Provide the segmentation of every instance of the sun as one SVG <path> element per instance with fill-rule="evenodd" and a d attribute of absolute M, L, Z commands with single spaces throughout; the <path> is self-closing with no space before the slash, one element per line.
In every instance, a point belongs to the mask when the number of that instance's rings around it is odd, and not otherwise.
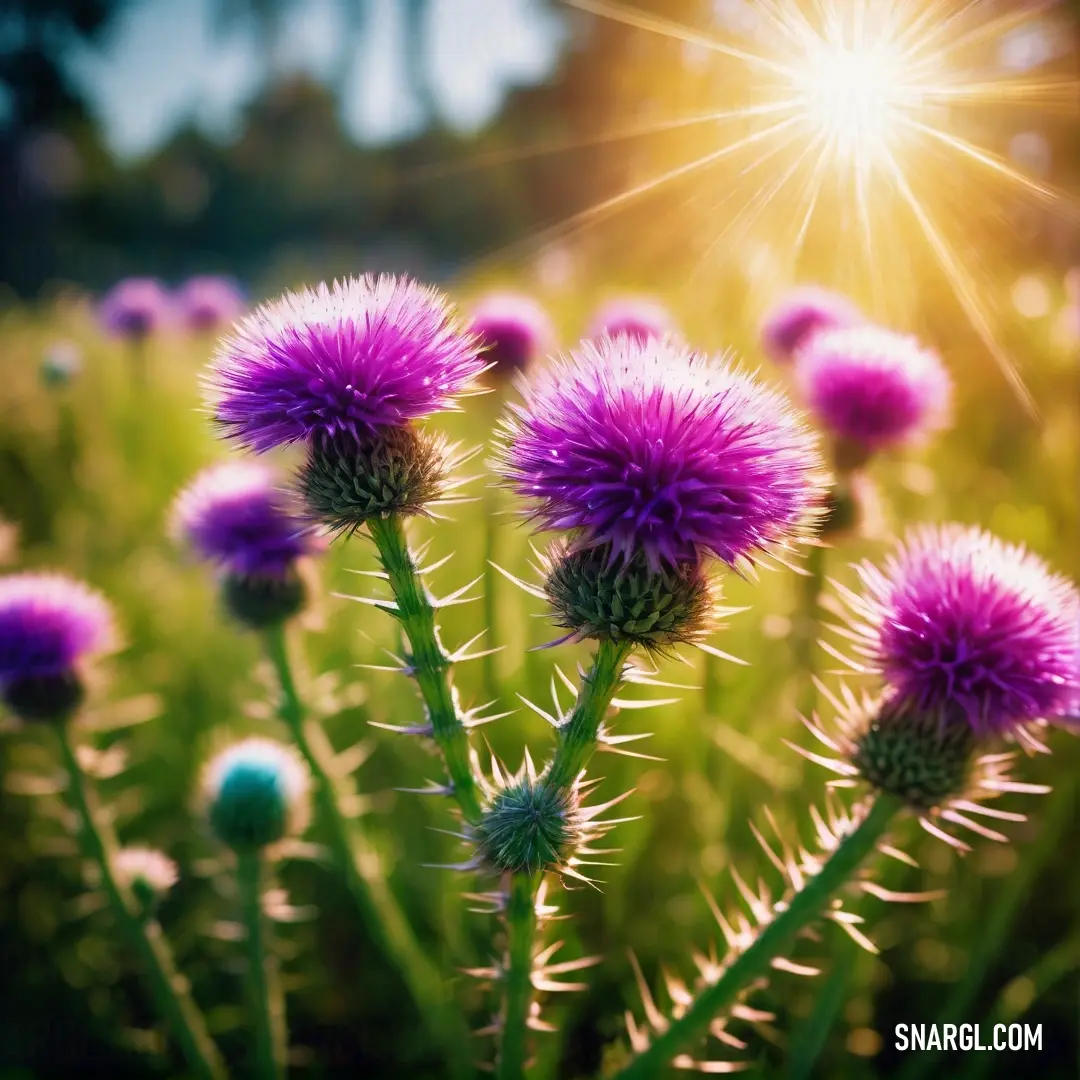
<path fill-rule="evenodd" d="M 795 96 L 792 108 L 800 112 L 810 133 L 820 132 L 828 139 L 831 154 L 841 162 L 865 162 L 882 158 L 887 151 L 898 144 L 903 113 L 917 110 L 922 98 L 907 69 L 902 51 L 887 39 L 853 43 L 818 38 L 809 42 L 805 62 L 793 70 L 791 81 Z"/>
<path fill-rule="evenodd" d="M 1038 413 L 1017 365 L 1001 344 L 987 289 L 1000 287 L 994 275 L 1015 245 L 1018 208 L 1037 209 L 1070 227 L 1080 224 L 1080 203 L 1074 195 L 1028 173 L 1008 155 L 1009 135 L 1055 124 L 1063 134 L 1080 122 L 1079 57 L 1064 14 L 1049 0 L 727 0 L 724 9 L 738 9 L 745 28 L 733 31 L 716 20 L 694 27 L 661 15 L 666 0 L 560 0 L 561 4 L 625 37 L 602 80 L 614 87 L 611 113 L 599 129 L 488 152 L 461 168 L 505 166 L 550 155 L 581 155 L 613 180 L 605 194 L 582 182 L 589 203 L 486 257 L 492 263 L 554 249 L 624 265 L 628 254 L 649 273 L 663 266 L 668 292 L 681 276 L 689 307 L 711 301 L 721 276 L 776 288 L 776 282 L 806 276 L 851 293 L 881 318 L 908 311 L 939 274 L 964 319 L 1030 416 Z M 1002 46 L 1011 35 L 1043 33 L 1059 45 L 1058 61 L 1020 70 L 1003 62 Z M 673 61 L 666 65 L 641 63 L 631 46 L 648 34 Z M 582 166 L 572 163 L 565 176 L 590 180 Z M 428 179 L 443 179 L 448 170 L 433 169 Z"/>

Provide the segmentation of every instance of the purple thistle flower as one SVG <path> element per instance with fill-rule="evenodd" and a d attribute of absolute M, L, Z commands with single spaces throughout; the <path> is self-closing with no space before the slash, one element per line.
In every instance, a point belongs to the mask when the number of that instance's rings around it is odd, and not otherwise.
<path fill-rule="evenodd" d="M 212 331 L 231 323 L 242 313 L 245 307 L 244 297 L 236 283 L 230 278 L 213 275 L 199 275 L 189 279 L 176 291 L 175 302 L 179 316 L 188 329 L 197 333 Z"/>
<path fill-rule="evenodd" d="M 161 329 L 169 322 L 172 312 L 170 298 L 163 286 L 156 279 L 145 277 L 133 277 L 122 280 L 112 287 L 103 298 L 99 307 L 99 318 L 106 331 L 114 336 L 134 340 L 141 340 Z"/>
<path fill-rule="evenodd" d="M 818 331 L 797 354 L 793 375 L 804 400 L 826 430 L 840 440 L 871 452 L 909 443 L 948 423 L 952 389 L 951 379 L 935 352 L 922 348 L 916 339 L 875 326 L 869 325 Z"/>
<path fill-rule="evenodd" d="M 455 408 L 455 397 L 467 392 L 486 364 L 473 337 L 460 329 L 440 293 L 403 278 L 369 276 L 289 294 L 254 311 L 221 346 L 204 383 L 213 414 L 239 444 L 258 452 L 291 443 L 345 435 L 360 442 L 439 410 Z"/>
<path fill-rule="evenodd" d="M 661 339 L 675 332 L 676 328 L 671 314 L 659 301 L 646 297 L 620 297 L 606 302 L 593 314 L 586 337 L 593 339 L 599 339 L 605 336 L 627 335 L 640 345 L 654 339 Z"/>
<path fill-rule="evenodd" d="M 953 524 L 912 529 L 881 570 L 866 562 L 857 569 L 863 585 L 862 595 L 840 590 L 853 615 L 850 634 L 856 642 L 861 666 L 881 675 L 899 702 L 935 716 L 963 717 L 977 735 L 1003 734 L 1038 719 L 1063 715 L 1077 696 L 1080 658 L 1080 601 L 1075 587 L 1021 547 L 1007 544 L 976 528 Z"/>
<path fill-rule="evenodd" d="M 80 582 L 55 573 L 24 573 L 0 578 L 0 695 L 15 714 L 30 720 L 53 719 L 69 713 L 83 697 L 78 668 L 83 660 L 116 647 L 116 635 L 111 609 L 102 595 Z"/>
<path fill-rule="evenodd" d="M 556 339 L 554 327 L 545 309 L 529 296 L 511 293 L 492 293 L 481 299 L 471 311 L 470 330 L 486 347 L 483 357 L 486 363 L 496 362 L 495 375 L 507 376 L 523 368 L 552 347 Z"/>
<path fill-rule="evenodd" d="M 707 552 L 730 564 L 801 538 L 823 499 L 825 480 L 816 438 L 796 417 L 783 395 L 756 382 L 750 375 L 668 341 L 642 345 L 624 336 L 590 343 L 519 381 L 524 403 L 512 405 L 502 423 L 498 465 L 510 485 L 533 504 L 532 515 L 543 528 L 575 531 L 577 548 L 610 544 L 612 557 L 621 552 L 629 562 L 640 549 L 652 568 L 692 562 Z"/>
<path fill-rule="evenodd" d="M 252 576 L 281 577 L 292 569 L 299 558 L 316 550 L 319 545 L 307 524 L 289 511 L 286 496 L 278 487 L 270 470 L 255 462 L 235 461 L 214 465 L 202 471 L 176 499 L 172 516 L 172 533 L 189 544 L 199 556 L 216 564 L 228 574 L 244 577 Z"/>
<path fill-rule="evenodd" d="M 761 325 L 760 336 L 764 350 L 776 362 L 787 363 L 793 360 L 797 351 L 806 345 L 813 335 L 822 330 L 858 325 L 865 322 L 865 318 L 855 304 L 842 295 L 816 286 L 800 286 L 789 291 L 766 315 Z"/>

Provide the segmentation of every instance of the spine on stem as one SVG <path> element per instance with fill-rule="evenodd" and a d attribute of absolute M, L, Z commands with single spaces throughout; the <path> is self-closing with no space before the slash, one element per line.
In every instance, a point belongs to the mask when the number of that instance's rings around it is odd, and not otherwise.
<path fill-rule="evenodd" d="M 440 642 L 436 620 L 437 608 L 461 601 L 459 593 L 437 601 L 428 592 L 407 541 L 401 516 L 393 513 L 381 518 L 371 518 L 368 526 L 394 597 L 392 613 L 400 623 L 409 644 L 408 671 L 415 678 L 425 705 L 432 738 L 438 747 L 446 767 L 449 792 L 457 803 L 466 822 L 474 826 L 479 823 L 483 810 L 483 787 L 476 761 L 470 745 L 468 728 L 450 677 L 450 668 L 458 657 L 448 652 Z"/>
<path fill-rule="evenodd" d="M 852 880 L 864 861 L 873 853 L 904 804 L 898 797 L 884 793 L 874 796 L 848 818 L 821 826 L 822 838 L 828 850 L 818 863 L 806 857 L 782 860 L 785 876 L 793 886 L 780 901 L 767 904 L 736 876 L 735 878 L 757 924 L 749 928 L 744 918 L 738 931 L 717 909 L 716 913 L 730 952 L 723 965 L 704 963 L 704 985 L 675 1016 L 654 1026 L 652 1031 L 632 1025 L 631 1041 L 636 1053 L 616 1076 L 616 1080 L 651 1080 L 675 1059 L 688 1054 L 710 1030 L 716 1031 L 718 1014 L 736 1005 L 745 994 L 775 966 L 782 965 L 798 970 L 784 959 L 799 934 L 824 913 L 831 898 Z M 649 1014 L 657 1010 L 642 983 Z"/>

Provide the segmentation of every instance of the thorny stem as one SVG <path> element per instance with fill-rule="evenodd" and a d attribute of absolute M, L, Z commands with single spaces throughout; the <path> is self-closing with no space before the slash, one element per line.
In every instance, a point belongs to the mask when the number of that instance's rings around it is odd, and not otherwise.
<path fill-rule="evenodd" d="M 289 658 L 285 626 L 271 628 L 266 635 L 266 650 L 278 677 L 281 693 L 279 712 L 313 777 L 315 803 L 327 837 L 336 868 L 343 877 L 369 933 L 402 976 L 421 1014 L 446 1046 L 453 1075 L 461 1079 L 474 1076 L 468 1030 L 452 1006 L 443 977 L 418 942 L 406 918 L 390 890 L 385 869 L 378 854 L 356 822 L 341 808 L 353 793 L 346 790 L 347 779 L 337 774 L 332 747 L 318 722 L 308 719 L 297 689 Z"/>
<path fill-rule="evenodd" d="M 250 1008 L 254 1027 L 255 1075 L 259 1080 L 282 1080 L 285 1070 L 285 1057 L 287 1050 L 287 1034 L 284 1003 L 275 958 L 267 952 L 264 943 L 264 914 L 262 908 L 262 886 L 263 858 L 259 851 L 237 853 L 237 879 L 247 958 L 246 974 Z"/>
<path fill-rule="evenodd" d="M 531 984 L 534 942 L 537 927 L 536 898 L 543 874 L 516 873 L 511 876 L 506 915 L 508 935 L 508 961 L 505 979 L 505 993 L 497 1073 L 499 1080 L 517 1080 L 523 1075 L 527 1027 L 531 1005 Z M 585 677 L 572 715 L 559 729 L 557 747 L 551 762 L 541 779 L 541 783 L 571 789 L 596 750 L 600 728 L 611 701 L 620 683 L 625 662 L 633 645 L 601 638 L 592 667 Z"/>
<path fill-rule="evenodd" d="M 536 897 L 542 874 L 519 873 L 512 875 L 505 914 L 508 962 L 504 977 L 505 990 L 503 1023 L 496 1072 L 497 1080 L 516 1080 L 523 1076 L 527 1054 L 527 1022 L 531 1008 L 532 986 L 531 980 L 535 937 L 537 926 Z"/>
<path fill-rule="evenodd" d="M 68 774 L 66 796 L 79 821 L 79 842 L 85 853 L 96 866 L 104 892 L 123 933 L 139 957 L 144 971 L 152 987 L 158 1010 L 178 1043 L 192 1072 L 203 1080 L 222 1080 L 227 1075 L 225 1065 L 215 1044 L 208 1034 L 203 1017 L 191 996 L 187 982 L 177 969 L 170 947 L 158 922 L 144 916 L 141 907 L 131 892 L 114 874 L 114 862 L 119 845 L 80 767 L 69 727 L 63 724 L 56 727 L 63 764 Z"/>
<path fill-rule="evenodd" d="M 451 661 L 439 639 L 435 619 L 436 611 L 409 550 L 401 516 L 392 514 L 382 518 L 371 518 L 368 526 L 396 603 L 395 615 L 401 623 L 411 650 L 409 662 L 426 707 L 434 739 L 443 757 L 451 790 L 466 822 L 472 825 L 478 824 L 482 815 L 480 784 L 474 770 L 467 729 L 462 721 L 456 695 L 449 676 Z"/>
<path fill-rule="evenodd" d="M 653 1080 L 669 1062 L 708 1032 L 710 1024 L 719 1012 L 730 1005 L 754 980 L 766 974 L 773 960 L 789 950 L 798 933 L 820 915 L 830 897 L 849 881 L 861 864 L 872 852 L 903 806 L 902 800 L 880 792 L 856 828 L 839 843 L 819 870 L 762 929 L 753 942 L 731 962 L 715 982 L 704 988 L 681 1016 L 676 1019 L 616 1075 L 615 1080 Z"/>
<path fill-rule="evenodd" d="M 634 646 L 630 644 L 605 638 L 600 640 L 591 670 L 585 677 L 571 718 L 558 729 L 558 744 L 553 758 L 544 776 L 544 783 L 564 789 L 571 787 L 590 760 L 597 747 L 600 728 L 611 700 L 621 680 L 624 665 Z"/>

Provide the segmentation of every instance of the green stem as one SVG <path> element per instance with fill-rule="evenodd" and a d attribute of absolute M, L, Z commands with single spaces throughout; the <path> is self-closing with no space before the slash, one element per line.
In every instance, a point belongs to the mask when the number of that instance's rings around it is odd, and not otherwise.
<path fill-rule="evenodd" d="M 480 786 L 474 771 L 467 730 L 462 721 L 456 695 L 449 676 L 451 661 L 439 639 L 435 619 L 436 611 L 409 550 L 401 516 L 392 514 L 386 517 L 370 519 L 368 527 L 391 587 L 397 607 L 396 614 L 402 625 L 411 650 L 409 661 L 426 707 L 433 737 L 443 757 L 451 790 L 466 822 L 477 825 L 482 815 Z"/>
<path fill-rule="evenodd" d="M 81 769 L 68 726 L 61 724 L 56 728 L 63 763 L 69 778 L 66 793 L 69 803 L 79 818 L 81 846 L 98 871 L 103 889 L 123 933 L 139 957 L 145 974 L 151 985 L 158 1009 L 179 1045 L 191 1070 L 203 1080 L 221 1080 L 227 1075 L 223 1059 L 207 1031 L 203 1017 L 190 995 L 187 983 L 178 971 L 170 948 L 159 923 L 144 916 L 141 907 L 129 889 L 115 876 L 114 867 L 118 844 Z"/>
<path fill-rule="evenodd" d="M 266 949 L 264 943 L 264 916 L 262 908 L 262 882 L 263 860 L 260 851 L 237 853 L 237 878 L 247 957 L 247 983 L 255 1037 L 255 1076 L 260 1080 L 280 1080 L 284 1077 L 287 1040 L 284 1004 L 275 959 Z"/>
<path fill-rule="evenodd" d="M 508 938 L 508 960 L 497 1072 L 499 1080 L 515 1080 L 522 1075 L 525 1060 L 527 1023 L 531 1007 L 533 948 L 537 927 L 536 894 L 543 877 L 542 873 L 514 873 L 511 878 L 506 915 Z M 633 647 L 628 644 L 601 638 L 591 669 L 585 677 L 572 715 L 559 729 L 556 751 L 541 780 L 544 784 L 565 789 L 572 788 L 596 749 L 599 730 L 611 701 L 620 683 L 624 665 Z"/>
<path fill-rule="evenodd" d="M 524 1074 L 527 1051 L 527 1021 L 531 1007 L 533 954 L 537 926 L 536 897 L 542 874 L 519 873 L 512 875 L 505 917 L 508 938 L 503 1021 L 496 1073 L 497 1080 L 519 1080 Z"/>
<path fill-rule="evenodd" d="M 853 832 L 843 839 L 818 872 L 764 927 L 752 943 L 732 961 L 716 981 L 700 992 L 693 1003 L 624 1068 L 616 1076 L 616 1080 L 653 1080 L 670 1061 L 707 1033 L 711 1022 L 720 1011 L 732 1004 L 751 982 L 767 973 L 773 960 L 789 950 L 798 933 L 820 915 L 830 897 L 848 881 L 860 865 L 871 853 L 902 807 L 902 802 L 891 795 L 878 794 L 866 815 Z"/>
<path fill-rule="evenodd" d="M 308 719 L 291 670 L 285 626 L 271 628 L 266 635 L 266 650 L 277 674 L 281 692 L 279 712 L 312 775 L 316 808 L 325 830 L 335 866 L 342 876 L 368 930 L 389 961 L 399 971 L 427 1025 L 435 1032 L 446 1048 L 454 1077 L 465 1078 L 474 1076 L 469 1032 L 459 1014 L 453 1009 L 443 977 L 420 944 L 392 893 L 379 855 L 355 820 L 343 813 L 342 806 L 353 792 L 345 790 L 346 779 L 337 775 L 332 748 L 319 724 Z"/>
<path fill-rule="evenodd" d="M 564 788 L 571 787 L 590 760 L 598 745 L 597 739 L 604 717 L 620 681 L 624 665 L 632 650 L 632 645 L 605 638 L 600 640 L 591 670 L 585 677 L 573 712 L 569 720 L 558 729 L 559 741 L 553 758 L 543 780 L 546 784 Z"/>

